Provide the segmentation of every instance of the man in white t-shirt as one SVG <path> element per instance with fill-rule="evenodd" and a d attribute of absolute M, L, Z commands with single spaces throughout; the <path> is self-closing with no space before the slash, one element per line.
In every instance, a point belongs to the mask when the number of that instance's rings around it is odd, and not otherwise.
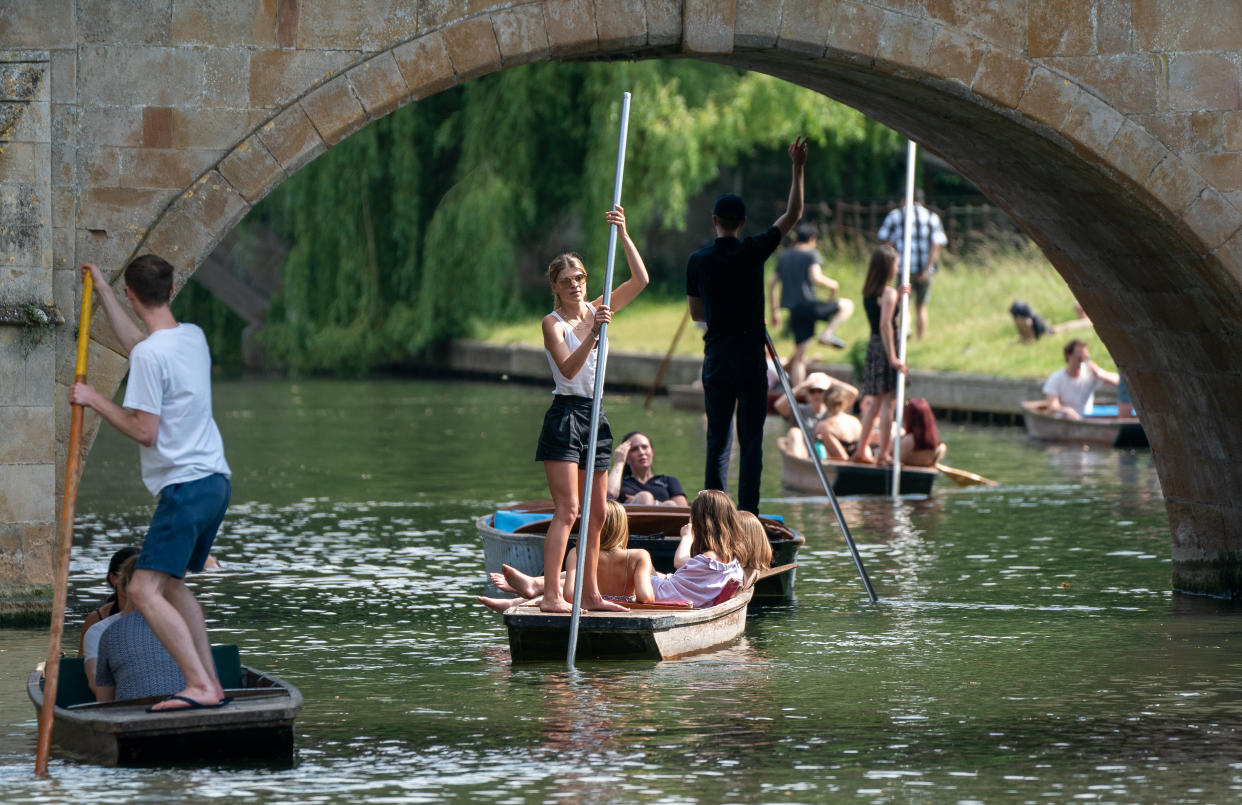
<path fill-rule="evenodd" d="M 143 483 L 159 500 L 128 588 L 128 597 L 175 660 L 186 680 L 186 688 L 151 708 L 156 711 L 216 707 L 228 702 L 216 675 L 202 610 L 183 578 L 187 571 L 201 572 L 228 505 L 231 489 L 221 436 L 212 416 L 210 353 L 203 332 L 196 325 L 176 322 L 170 309 L 173 267 L 157 256 L 147 254 L 134 259 L 125 269 L 125 295 L 149 334 L 145 335 L 126 313 L 97 266 L 83 263 L 82 270 L 91 273 L 104 310 L 119 340 L 130 356 L 130 370 L 122 408 L 83 382 L 70 388 L 69 402 L 92 408 L 122 433 L 139 443 Z"/>
<path fill-rule="evenodd" d="M 1101 369 L 1089 359 L 1089 350 L 1086 343 L 1078 339 L 1072 339 L 1065 346 L 1063 350 L 1067 366 L 1053 373 L 1045 383 L 1042 390 L 1045 395 L 1046 406 L 1049 413 L 1063 418 L 1077 420 L 1090 413 L 1093 407 L 1095 389 L 1104 384 L 1118 386 L 1119 374 Z"/>

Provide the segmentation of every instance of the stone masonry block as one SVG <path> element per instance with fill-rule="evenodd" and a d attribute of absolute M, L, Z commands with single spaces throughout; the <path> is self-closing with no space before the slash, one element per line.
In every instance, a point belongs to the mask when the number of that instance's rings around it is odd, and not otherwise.
<path fill-rule="evenodd" d="M 275 37 L 277 0 L 198 0 L 192 3 L 178 2 L 174 4 L 171 21 L 171 33 L 174 41 L 209 45 L 271 47 L 276 45 Z"/>
<path fill-rule="evenodd" d="M 286 174 L 279 162 L 272 156 L 257 133 L 250 137 L 230 153 L 219 165 L 220 174 L 234 186 L 247 202 L 254 204 L 264 197 L 271 189 L 285 180 Z"/>
<path fill-rule="evenodd" d="M 1095 160 L 1098 154 L 1105 152 L 1126 119 L 1111 106 L 1094 95 L 1079 89 L 1069 114 L 1062 124 L 1062 133 L 1089 159 Z"/>
<path fill-rule="evenodd" d="M 346 77 L 341 75 L 313 91 L 301 100 L 300 104 L 327 145 L 334 145 L 365 124 L 368 120 L 366 113 L 351 87 Z"/>
<path fill-rule="evenodd" d="M 1169 210 L 1175 214 L 1180 214 L 1188 205 L 1206 189 L 1203 179 L 1186 165 L 1184 161 L 1174 155 L 1170 155 L 1155 166 L 1145 183 L 1148 190 Z"/>
<path fill-rule="evenodd" d="M 174 202 L 173 208 L 177 209 L 206 229 L 222 236 L 234 227 L 239 220 L 249 211 L 250 206 L 235 188 L 215 169 L 204 174 Z"/>
<path fill-rule="evenodd" d="M 880 47 L 881 36 L 886 22 L 886 16 L 884 12 L 872 6 L 851 2 L 842 2 L 837 7 L 837 15 L 827 43 L 827 50 L 836 58 L 842 58 L 855 64 L 870 67 L 874 62 L 876 54 Z"/>
<path fill-rule="evenodd" d="M 90 230 L 102 231 L 106 236 L 122 233 L 135 226 L 137 221 L 148 221 L 168 200 L 168 193 L 163 190 L 109 187 L 83 190 L 79 201 L 78 222 L 81 227 Z"/>
<path fill-rule="evenodd" d="M 765 49 L 775 47 L 780 36 L 782 0 L 736 0 L 735 9 L 734 42 L 737 47 L 752 49 Z"/>
<path fill-rule="evenodd" d="M 683 0 L 683 25 L 682 44 L 684 52 L 693 53 L 731 53 L 734 46 L 734 29 L 736 21 L 736 0 Z"/>
<path fill-rule="evenodd" d="M 254 107 L 283 107 L 309 90 L 337 73 L 356 60 L 356 54 L 343 51 L 307 51 L 277 50 L 273 51 L 257 51 L 250 57 L 249 90 L 250 105 Z"/>
<path fill-rule="evenodd" d="M 1098 0 L 1096 7 L 1097 22 L 1096 27 L 1096 47 L 1099 54 L 1116 54 L 1133 52 L 1134 35 L 1132 13 L 1132 6 L 1130 0 Z"/>
<path fill-rule="evenodd" d="M 254 51 L 249 48 L 230 48 L 216 46 L 205 49 L 203 53 L 204 69 L 203 89 L 194 106 L 201 108 L 233 108 L 247 106 L 246 101 L 249 90 L 250 60 Z"/>
<path fill-rule="evenodd" d="M 1029 85 L 1018 106 L 1018 111 L 1028 118 L 1056 130 L 1060 129 L 1063 122 L 1069 114 L 1074 102 L 1080 95 L 1080 89 L 1072 82 L 1041 67 L 1034 70 Z"/>
<path fill-rule="evenodd" d="M 393 111 L 407 101 L 411 94 L 391 51 L 386 51 L 352 69 L 347 73 L 349 80 L 368 115 L 373 119 L 381 117 Z"/>
<path fill-rule="evenodd" d="M 30 103 L 46 103 L 50 101 L 51 94 L 50 90 L 51 68 L 47 62 L 0 62 L 0 100 Z"/>
<path fill-rule="evenodd" d="M 597 34 L 593 3 L 588 0 L 544 0 L 545 27 L 553 56 L 564 56 L 592 52 L 597 49 Z"/>
<path fill-rule="evenodd" d="M 496 15 L 503 7 L 515 5 L 511 0 L 424 0 L 419 11 L 419 31 L 426 31 L 443 28 L 464 19 L 485 14 Z"/>
<path fill-rule="evenodd" d="M 1216 190 L 1208 188 L 1187 206 L 1179 219 L 1179 230 L 1184 229 L 1187 236 L 1193 237 L 1194 241 L 1203 244 L 1207 250 L 1215 250 L 1236 233 L 1242 225 L 1242 218 L 1237 210 Z"/>
<path fill-rule="evenodd" d="M 51 122 L 50 105 L 43 102 L 16 102 L 0 101 L 0 142 L 31 142 L 48 143 L 51 138 Z"/>
<path fill-rule="evenodd" d="M 173 0 L 126 0 L 122 3 L 112 0 L 77 0 L 77 33 L 84 42 L 108 44 L 137 45 L 165 45 L 171 43 L 171 25 Z"/>
<path fill-rule="evenodd" d="M 1222 144 L 1225 149 L 1231 151 L 1242 151 L 1242 111 L 1235 111 L 1222 114 L 1222 130 L 1223 140 Z"/>
<path fill-rule="evenodd" d="M 647 43 L 647 25 L 645 15 L 646 7 L 641 3 L 636 3 L 631 0 L 595 0 L 595 6 L 598 38 L 601 49 L 622 49 L 642 46 Z"/>
<path fill-rule="evenodd" d="M 1242 288 L 1242 231 L 1235 234 L 1213 252 L 1212 257 L 1231 279 L 1237 288 Z"/>
<path fill-rule="evenodd" d="M 179 289 L 197 266 L 212 250 L 223 233 L 210 232 L 179 210 L 170 209 L 157 222 L 140 248 L 140 253 L 151 252 L 159 255 L 174 266 L 174 287 Z"/>
<path fill-rule="evenodd" d="M 1169 56 L 1168 80 L 1168 107 L 1174 111 L 1237 110 L 1242 106 L 1239 67 L 1230 53 L 1176 53 Z"/>
<path fill-rule="evenodd" d="M 498 70 L 501 63 L 499 47 L 490 20 L 484 17 L 477 17 L 453 24 L 443 30 L 444 42 L 459 80 L 463 81 Z"/>
<path fill-rule="evenodd" d="M 782 49 L 816 58 L 820 57 L 824 54 L 827 42 L 833 30 L 837 7 L 833 4 L 823 3 L 816 0 L 788 0 L 781 7 L 779 45 Z"/>
<path fill-rule="evenodd" d="M 1161 86 L 1163 80 L 1158 63 L 1146 54 L 1125 54 L 1112 56 L 1049 58 L 1041 61 L 1046 67 L 1067 76 L 1105 98 L 1120 112 L 1127 114 L 1150 114 L 1157 111 Z"/>
<path fill-rule="evenodd" d="M 397 42 L 405 41 L 419 32 L 421 3 L 414 3 L 407 0 L 350 0 L 350 2 L 300 2 L 296 46 L 301 49 L 346 49 L 367 52 L 378 52 Z"/>
<path fill-rule="evenodd" d="M 1190 112 L 1132 116 L 1135 122 L 1146 127 L 1167 146 L 1172 150 L 1184 154 L 1212 150 L 1219 139 L 1218 129 L 1223 117 L 1222 113 L 1214 112 Z"/>
<path fill-rule="evenodd" d="M 919 0 L 919 2 L 885 2 L 880 4 L 897 13 L 915 13 L 941 25 L 954 28 L 968 35 L 975 36 L 998 47 L 1017 52 L 1025 51 L 1028 43 L 1027 18 L 1029 0 L 990 0 L 986 2 L 962 2 L 958 0 Z"/>
<path fill-rule="evenodd" d="M 1029 0 L 1028 19 L 1029 53 L 1032 58 L 1059 56 L 1087 55 L 1095 53 L 1095 41 L 1093 16 L 1094 4 L 1084 3 L 1079 0 Z"/>
<path fill-rule="evenodd" d="M 224 155 L 222 151 L 210 150 L 182 149 L 139 148 L 135 149 L 122 149 L 118 185 L 139 188 L 164 188 L 180 190 L 187 186 L 205 170 L 216 163 Z"/>
<path fill-rule="evenodd" d="M 1020 101 L 1028 85 L 1033 69 L 1028 61 L 1005 51 L 991 50 L 982 59 L 979 71 L 971 88 L 982 97 L 1004 108 L 1016 108 Z"/>
<path fill-rule="evenodd" d="M 141 147 L 166 149 L 172 147 L 172 128 L 173 122 L 172 109 L 168 107 L 145 107 L 142 111 L 142 134 Z"/>
<path fill-rule="evenodd" d="M 276 159 L 286 174 L 290 175 L 327 150 L 324 140 L 301 105 L 293 104 L 261 127 L 256 134 L 269 154 Z M 253 158 L 262 160 L 262 153 L 253 153 Z"/>
<path fill-rule="evenodd" d="M 51 54 L 52 71 L 51 76 L 51 99 L 53 103 L 77 103 L 77 62 L 75 49 L 54 50 Z"/>
<path fill-rule="evenodd" d="M 192 48 L 128 46 L 84 46 L 80 49 L 78 77 L 80 98 L 88 98 L 95 105 L 140 106 L 173 106 L 185 104 L 188 99 L 197 99 L 203 88 L 206 69 L 203 54 Z"/>
<path fill-rule="evenodd" d="M 1153 168 L 1169 154 L 1168 149 L 1144 128 L 1128 120 L 1123 123 L 1105 153 L 1105 157 L 1119 171 L 1138 185 L 1144 185 Z"/>
<path fill-rule="evenodd" d="M 935 32 L 935 28 L 931 23 L 913 16 L 889 13 L 885 15 L 885 22 L 875 54 L 876 61 L 885 63 L 904 71 L 912 71 L 919 75 L 926 69 Z"/>
<path fill-rule="evenodd" d="M 53 459 L 52 446 L 55 434 L 54 409 L 50 406 L 0 406 L 0 433 L 5 445 L 0 449 L 6 464 L 30 464 L 51 463 Z"/>
<path fill-rule="evenodd" d="M 46 522 L 54 519 L 55 468 L 51 462 L 43 464 L 0 464 L 0 522 L 15 523 Z"/>
<path fill-rule="evenodd" d="M 1148 51 L 1221 50 L 1227 51 L 1242 49 L 1242 18 L 1237 13 L 1237 5 L 1231 0 L 1202 0 L 1194 5 L 1194 14 L 1176 12 L 1180 7 L 1165 0 L 1132 0 L 1130 12 L 1132 16 L 1135 48 Z"/>
<path fill-rule="evenodd" d="M 175 148 L 221 150 L 233 147 L 250 129 L 250 116 L 248 110 L 236 109 L 204 108 L 196 109 L 174 108 L 172 112 L 172 144 Z"/>
<path fill-rule="evenodd" d="M 397 47 L 393 52 L 413 99 L 420 99 L 434 94 L 455 85 L 457 80 L 442 34 L 437 31 Z"/>
<path fill-rule="evenodd" d="M 77 261 L 95 263 L 106 270 L 118 270 L 130 256 L 135 248 L 141 241 L 141 235 L 136 232 L 122 231 L 113 235 L 80 227 L 75 233 L 75 255 Z"/>
<path fill-rule="evenodd" d="M 986 49 L 980 40 L 949 29 L 941 28 L 936 31 L 931 47 L 927 66 L 930 73 L 969 86 L 973 80 Z"/>
<path fill-rule="evenodd" d="M 128 107 L 106 106 L 104 107 L 84 107 L 80 111 L 81 136 L 93 143 L 99 145 L 136 147 L 141 145 L 143 128 L 143 107 Z"/>
<path fill-rule="evenodd" d="M 538 5 L 526 5 L 497 12 L 492 15 L 492 25 L 498 44 L 502 60 L 506 66 L 511 66 L 541 60 L 548 56 L 550 49 L 545 28 L 542 7 Z"/>
<path fill-rule="evenodd" d="M 666 46 L 680 43 L 682 35 L 682 0 L 644 0 L 648 40 L 648 44 L 654 46 Z"/>
<path fill-rule="evenodd" d="M 28 0 L 0 0 L 0 40 L 6 48 L 24 48 L 59 49 L 75 47 L 75 3 L 68 0 L 47 0 L 43 2 L 32 2 Z"/>

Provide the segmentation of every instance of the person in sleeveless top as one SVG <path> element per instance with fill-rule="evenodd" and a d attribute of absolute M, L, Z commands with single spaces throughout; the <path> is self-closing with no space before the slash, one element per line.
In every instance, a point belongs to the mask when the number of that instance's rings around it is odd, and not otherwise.
<path fill-rule="evenodd" d="M 131 556 L 139 554 L 139 548 L 132 546 L 126 546 L 116 551 L 110 559 L 106 578 L 107 585 L 114 591 L 98 607 L 90 612 L 85 618 L 82 626 L 78 652 L 79 656 L 87 656 L 85 649 L 85 642 L 86 634 L 93 626 L 119 612 L 121 607 L 117 591 L 117 578 L 121 565 Z"/>
<path fill-rule="evenodd" d="M 632 276 L 613 291 L 611 308 L 602 304 L 602 296 L 587 302 L 587 274 L 579 256 L 568 253 L 557 256 L 548 267 L 548 279 L 556 301 L 553 312 L 542 319 L 543 342 L 555 384 L 553 403 L 545 416 L 534 460 L 543 462 L 555 512 L 544 543 L 544 576 L 556 579 L 561 571 L 570 532 L 578 516 L 585 481 L 597 355 L 596 346 L 602 325 L 610 321 L 614 311 L 627 306 L 649 282 L 646 267 L 626 229 L 623 209 L 618 205 L 604 215 L 608 225 L 615 225 Z M 626 610 L 623 606 L 605 599 L 598 589 L 596 569 L 607 488 L 606 479 L 612 447 L 612 434 L 602 411 L 598 426 L 589 533 L 578 542 L 586 548 L 582 595 L 583 606 L 590 610 Z M 551 612 L 571 612 L 572 608 L 558 585 L 552 585 L 540 601 L 540 609 Z"/>
<path fill-rule="evenodd" d="M 906 372 L 906 366 L 898 360 L 896 325 L 898 290 L 893 287 L 899 264 L 899 257 L 893 246 L 885 244 L 873 251 L 863 289 L 863 303 L 871 328 L 861 389 L 863 396 L 860 438 L 850 460 L 861 463 L 890 463 L 893 419 L 897 372 Z M 878 419 L 880 428 L 878 459 L 870 450 L 870 434 Z M 899 291 L 909 294 L 909 286 L 903 286 Z"/>

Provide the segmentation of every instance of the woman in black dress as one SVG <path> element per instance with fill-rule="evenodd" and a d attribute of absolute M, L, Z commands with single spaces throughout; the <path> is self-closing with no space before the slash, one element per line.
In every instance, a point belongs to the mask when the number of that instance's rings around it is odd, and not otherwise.
<path fill-rule="evenodd" d="M 863 303 L 871 328 L 861 389 L 863 396 L 861 407 L 862 436 L 850 460 L 861 463 L 892 463 L 891 438 L 897 371 L 906 372 L 906 366 L 898 360 L 896 346 L 896 323 L 898 292 L 893 286 L 900 260 L 895 249 L 887 244 L 876 248 L 871 257 L 863 289 Z M 879 424 L 879 456 L 872 456 L 869 437 L 878 418 Z M 903 286 L 902 292 L 909 293 L 908 286 Z"/>

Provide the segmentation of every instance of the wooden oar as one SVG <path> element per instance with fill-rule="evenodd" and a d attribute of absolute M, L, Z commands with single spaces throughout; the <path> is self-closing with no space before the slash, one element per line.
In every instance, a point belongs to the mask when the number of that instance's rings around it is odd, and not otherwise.
<path fill-rule="evenodd" d="M 46 776 L 50 749 L 58 685 L 65 610 L 78 481 L 84 408 L 75 403 L 71 408 L 71 426 L 68 449 L 63 503 L 60 528 L 48 655 L 44 670 L 43 704 L 40 713 L 35 770 L 37 776 Z M 93 288 L 92 275 L 87 271 L 83 277 L 81 312 L 78 327 L 77 355 L 75 371 L 75 382 L 85 382 L 86 376 Z"/>
<path fill-rule="evenodd" d="M 688 306 L 676 330 L 667 353 L 647 394 L 643 404 L 644 409 L 648 409 L 651 401 L 662 381 L 683 331 L 690 316 Z"/>
<path fill-rule="evenodd" d="M 985 486 L 994 487 L 999 485 L 997 481 L 992 480 L 971 472 L 952 467 L 941 463 L 938 463 L 933 466 L 960 486 L 987 485 Z"/>

